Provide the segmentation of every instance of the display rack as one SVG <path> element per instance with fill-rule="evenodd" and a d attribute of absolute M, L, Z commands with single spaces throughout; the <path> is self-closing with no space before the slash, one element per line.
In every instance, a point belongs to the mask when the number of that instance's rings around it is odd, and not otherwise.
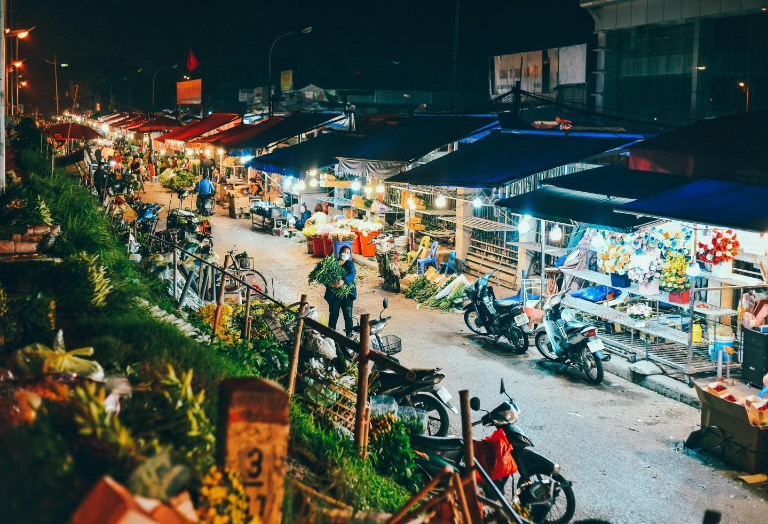
<path fill-rule="evenodd" d="M 521 249 L 538 253 L 541 253 L 541 245 L 535 242 L 508 242 L 507 245 L 511 245 Z M 545 254 L 558 257 L 568 254 L 568 248 L 548 245 L 545 245 Z"/>
<path fill-rule="evenodd" d="M 486 232 L 494 232 L 517 231 L 517 226 L 510 225 L 495 221 L 476 217 L 438 216 L 438 219 L 447 222 L 457 224 L 458 226 L 459 220 L 464 227 L 468 227 Z"/>

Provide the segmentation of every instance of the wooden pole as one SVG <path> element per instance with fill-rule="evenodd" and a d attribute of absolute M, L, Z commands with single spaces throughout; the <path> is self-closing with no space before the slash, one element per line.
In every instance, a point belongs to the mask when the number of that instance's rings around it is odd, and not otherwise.
<path fill-rule="evenodd" d="M 459 503 L 464 521 L 468 523 L 471 522 L 471 517 L 467 500 L 466 495 L 464 490 L 464 486 L 458 473 L 454 471 L 453 476 L 454 485 L 457 492 L 458 493 Z"/>
<path fill-rule="evenodd" d="M 197 293 L 200 298 L 204 300 L 203 291 L 203 277 L 204 273 L 206 270 L 206 266 L 201 262 L 199 263 L 198 288 Z"/>
<path fill-rule="evenodd" d="M 394 524 L 401 521 L 406 514 L 421 500 L 425 497 L 443 481 L 443 479 L 450 476 L 453 470 L 450 466 L 444 466 L 446 467 L 442 470 L 401 508 L 398 512 L 387 521 L 387 524 Z"/>
<path fill-rule="evenodd" d="M 357 402 L 356 409 L 355 434 L 355 443 L 358 450 L 362 452 L 364 448 L 364 426 L 367 422 L 365 417 L 368 393 L 368 372 L 370 339 L 369 314 L 365 314 L 361 316 L 359 353 L 358 376 Z"/>
<path fill-rule="evenodd" d="M 462 422 L 462 433 L 465 450 L 464 449 L 465 476 L 468 480 L 469 484 L 469 491 L 466 495 L 469 506 L 469 510 L 471 518 L 471 522 L 478 524 L 482 523 L 482 517 L 477 496 L 477 484 L 475 475 L 474 450 L 472 436 L 472 427 L 469 390 L 460 390 L 460 395 Z"/>
<path fill-rule="evenodd" d="M 246 291 L 245 318 L 244 323 L 244 331 L 243 333 L 245 341 L 250 339 L 250 332 L 251 320 L 250 316 L 251 296 L 251 288 L 247 286 Z"/>
<path fill-rule="evenodd" d="M 302 295 L 301 298 L 298 318 L 296 326 L 296 329 L 289 370 L 288 393 L 291 397 L 295 391 L 295 387 L 302 333 L 304 324 L 303 316 L 305 312 L 307 304 L 307 295 Z"/>

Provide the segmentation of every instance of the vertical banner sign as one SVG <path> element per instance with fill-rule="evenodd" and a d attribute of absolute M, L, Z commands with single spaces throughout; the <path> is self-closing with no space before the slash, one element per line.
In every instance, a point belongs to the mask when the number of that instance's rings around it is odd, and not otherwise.
<path fill-rule="evenodd" d="M 245 490 L 250 500 L 250 512 L 252 516 L 258 516 L 263 524 L 280 524 L 289 436 L 289 398 L 287 392 L 275 382 L 253 378 L 234 378 L 222 381 L 219 399 L 219 416 L 217 444 L 219 461 L 239 471 L 242 477 Z"/>
<path fill-rule="evenodd" d="M 201 88 L 201 79 L 177 82 L 177 105 L 194 105 L 202 103 Z"/>
<path fill-rule="evenodd" d="M 285 92 L 293 90 L 293 71 L 291 70 L 281 71 L 281 91 Z"/>

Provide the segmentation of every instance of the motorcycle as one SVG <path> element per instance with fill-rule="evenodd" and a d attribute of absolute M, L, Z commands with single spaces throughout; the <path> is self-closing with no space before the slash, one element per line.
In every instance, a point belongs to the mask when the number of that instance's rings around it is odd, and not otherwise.
<path fill-rule="evenodd" d="M 604 344 L 597 336 L 597 328 L 591 324 L 577 321 L 570 310 L 562 306 L 562 293 L 549 297 L 545 305 L 542 325 L 536 331 L 535 344 L 540 353 L 547 359 L 553 361 L 576 367 L 585 372 L 590 382 L 598 384 L 603 380 L 604 374 L 602 362 L 610 360 L 610 355 L 603 352 Z"/>
<path fill-rule="evenodd" d="M 515 402 L 507 393 L 502 379 L 500 391 L 508 399 L 492 410 L 487 412 L 477 421 L 471 424 L 493 427 L 502 432 L 511 446 L 511 454 L 517 467 L 517 489 L 515 489 L 514 473 L 492 481 L 494 485 L 489 485 L 490 477 L 483 476 L 486 482 L 483 490 L 492 495 L 496 493 L 504 494 L 508 482 L 511 482 L 510 492 L 516 494 L 516 502 L 528 509 L 533 523 L 564 524 L 571 520 L 575 512 L 575 498 L 571 483 L 562 476 L 559 466 L 547 458 L 530 449 L 533 445 L 531 440 L 517 424 L 520 418 L 521 411 Z M 461 438 L 437 438 L 424 435 L 411 434 L 411 443 L 416 455 L 416 462 L 428 476 L 433 477 L 448 465 L 461 473 L 464 469 L 464 444 Z M 480 400 L 474 396 L 470 401 L 470 406 L 473 411 L 481 411 Z"/>
<path fill-rule="evenodd" d="M 491 273 L 479 278 L 475 283 L 465 288 L 465 296 L 469 301 L 464 307 L 464 321 L 468 328 L 476 334 L 493 337 L 496 344 L 501 337 L 506 338 L 512 345 L 514 353 L 524 354 L 529 346 L 528 336 L 531 332 L 528 324 L 530 320 L 524 309 L 524 303 L 511 299 L 496 299 L 492 288 L 488 286 L 489 279 L 498 270 L 494 269 Z"/>
<path fill-rule="evenodd" d="M 399 293 L 401 289 L 400 281 L 401 277 L 400 264 L 400 250 L 395 246 L 393 238 L 389 235 L 383 235 L 372 240 L 367 245 L 375 245 L 375 253 L 378 265 L 379 277 L 384 279 L 383 287 L 391 289 L 396 293 Z"/>
<path fill-rule="evenodd" d="M 377 394 L 391 396 L 401 405 L 409 406 L 423 410 L 428 413 L 428 424 L 427 429 L 430 435 L 441 436 L 447 435 L 450 423 L 448 409 L 458 415 L 459 409 L 451 403 L 452 396 L 446 388 L 439 385 L 445 377 L 440 368 L 412 368 L 416 375 L 413 381 L 388 369 L 381 369 L 374 364 L 369 380 L 371 384 L 378 384 Z M 381 335 L 392 316 L 382 316 L 388 307 L 388 298 L 384 298 L 382 311 L 378 320 L 374 319 L 369 323 L 372 349 L 382 352 L 394 361 L 400 363 L 394 356 L 402 350 L 402 343 L 400 338 L 394 335 Z M 355 359 L 350 350 L 342 348 L 343 355 L 349 362 Z M 352 333 L 359 333 L 360 327 L 355 325 Z"/>

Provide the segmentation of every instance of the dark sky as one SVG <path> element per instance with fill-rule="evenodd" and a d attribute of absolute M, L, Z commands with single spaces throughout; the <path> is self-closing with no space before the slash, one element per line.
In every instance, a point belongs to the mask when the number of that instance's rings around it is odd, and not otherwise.
<path fill-rule="evenodd" d="M 45 110 L 53 109 L 53 66 L 44 62 L 54 56 L 71 66 L 60 70 L 59 85 L 62 109 L 73 102 L 64 98 L 72 81 L 91 85 L 91 90 L 108 98 L 110 83 L 141 67 L 143 72 L 131 76 L 132 106 L 149 108 L 152 74 L 160 67 L 178 63 L 178 70 L 159 73 L 156 84 L 158 103 L 170 104 L 175 95 L 174 84 L 185 71 L 186 56 L 190 46 L 202 65 L 192 74 L 203 78 L 203 92 L 217 84 L 240 88 L 266 85 L 268 49 L 274 38 L 288 31 L 312 25 L 312 34 L 291 36 L 278 42 L 273 56 L 275 76 L 282 69 L 294 68 L 297 88 L 311 82 L 326 87 L 382 87 L 445 90 L 449 88 L 455 0 L 424 0 L 373 2 L 346 0 L 331 2 L 296 0 L 283 2 L 212 0 L 77 0 L 7 0 L 12 27 L 37 27 L 21 45 L 19 58 L 24 58 L 29 88 L 20 98 Z M 578 6 L 578 0 L 462 0 L 460 15 L 458 81 L 460 88 L 483 90 L 487 84 L 487 56 L 588 41 L 593 25 L 590 15 Z M 113 89 L 118 103 L 128 103 L 128 81 L 117 81 Z"/>

